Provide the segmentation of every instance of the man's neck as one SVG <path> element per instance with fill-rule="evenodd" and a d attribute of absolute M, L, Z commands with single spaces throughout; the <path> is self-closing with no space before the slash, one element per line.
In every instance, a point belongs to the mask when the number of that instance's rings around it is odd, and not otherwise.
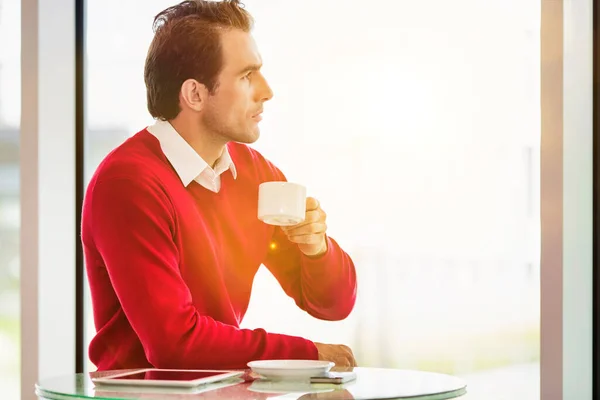
<path fill-rule="evenodd" d="M 196 152 L 211 168 L 214 168 L 218 160 L 221 156 L 226 145 L 227 144 L 220 140 L 209 134 L 203 134 L 197 127 L 176 118 L 176 119 L 169 121 L 173 127 L 180 135 Z"/>

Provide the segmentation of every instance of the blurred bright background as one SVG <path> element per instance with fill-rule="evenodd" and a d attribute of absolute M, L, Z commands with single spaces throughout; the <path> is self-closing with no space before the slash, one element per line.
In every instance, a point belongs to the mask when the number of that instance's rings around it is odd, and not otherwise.
<path fill-rule="evenodd" d="M 246 0 L 246 6 L 256 19 L 255 37 L 264 60 L 264 73 L 276 95 L 265 107 L 261 138 L 254 146 L 284 171 L 289 179 L 308 185 L 309 194 L 318 198 L 328 214 L 329 232 L 355 260 L 359 282 L 358 304 L 349 318 L 341 322 L 318 321 L 298 310 L 266 269 L 259 270 L 244 326 L 303 336 L 320 342 L 345 343 L 352 347 L 360 365 L 431 370 L 464 376 L 469 380 L 471 391 L 494 398 L 539 399 L 540 273 L 539 267 L 540 37 L 540 2 L 531 0 L 482 1 L 478 0 L 388 0 L 370 3 L 354 0 L 305 0 L 301 2 Z M 86 137 L 86 181 L 107 152 L 152 122 L 147 110 L 142 65 L 152 36 L 152 17 L 175 2 L 166 0 L 131 1 L 107 0 L 87 3 Z M 19 0 L 0 0 L 0 255 L 0 386 L 19 390 L 18 303 L 19 249 L 18 134 L 20 111 Z M 87 297 L 86 344 L 94 334 L 91 306 Z M 512 392 L 493 397 L 510 376 Z"/>

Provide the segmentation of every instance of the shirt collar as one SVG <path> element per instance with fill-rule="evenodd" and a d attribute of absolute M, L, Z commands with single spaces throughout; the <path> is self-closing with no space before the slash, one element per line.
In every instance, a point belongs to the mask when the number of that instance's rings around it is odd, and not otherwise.
<path fill-rule="evenodd" d="M 181 136 L 168 121 L 157 120 L 153 125 L 147 127 L 148 132 L 155 136 L 159 142 L 163 152 L 179 176 L 184 186 L 186 187 L 202 173 L 207 168 L 212 169 Z M 215 166 L 214 171 L 217 176 L 230 169 L 234 179 L 237 177 L 237 171 L 226 145 L 223 152 Z"/>

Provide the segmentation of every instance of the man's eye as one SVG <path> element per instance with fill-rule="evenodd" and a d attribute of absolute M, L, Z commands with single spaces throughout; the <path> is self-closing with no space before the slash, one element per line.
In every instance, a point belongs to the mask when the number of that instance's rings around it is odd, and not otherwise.
<path fill-rule="evenodd" d="M 252 73 L 253 72 L 248 72 L 243 78 L 245 79 L 249 79 L 251 77 Z"/>

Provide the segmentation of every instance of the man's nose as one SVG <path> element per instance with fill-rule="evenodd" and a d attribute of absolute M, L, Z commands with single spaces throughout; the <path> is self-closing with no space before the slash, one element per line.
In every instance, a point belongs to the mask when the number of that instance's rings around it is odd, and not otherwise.
<path fill-rule="evenodd" d="M 261 97 L 261 101 L 266 101 L 270 100 L 273 96 L 274 95 L 272 90 L 266 79 L 262 75 L 262 83 L 260 91 Z"/>

